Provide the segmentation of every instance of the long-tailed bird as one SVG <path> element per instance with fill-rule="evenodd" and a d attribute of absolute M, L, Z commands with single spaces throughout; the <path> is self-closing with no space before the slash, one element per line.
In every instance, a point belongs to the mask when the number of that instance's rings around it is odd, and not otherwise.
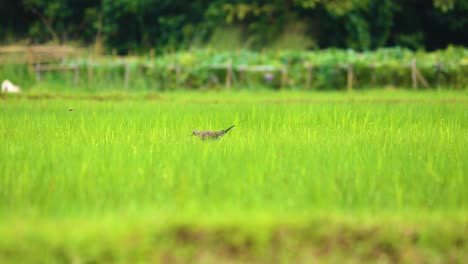
<path fill-rule="evenodd" d="M 226 129 L 218 131 L 201 131 L 195 130 L 192 132 L 192 136 L 194 135 L 199 137 L 199 138 L 203 140 L 208 139 L 218 139 L 225 135 L 228 131 L 232 129 L 232 128 L 236 126 L 234 125 Z"/>

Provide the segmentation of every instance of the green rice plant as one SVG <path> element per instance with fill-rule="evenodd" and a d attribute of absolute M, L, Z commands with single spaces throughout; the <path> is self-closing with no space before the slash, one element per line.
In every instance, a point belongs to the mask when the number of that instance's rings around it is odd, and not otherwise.
<path fill-rule="evenodd" d="M 278 95 L 270 95 L 265 99 L 237 99 L 235 94 L 210 100 L 193 93 L 185 98 L 135 101 L 111 101 L 39 100 L 35 101 L 7 100 L 3 102 L 0 114 L 1 169 L 0 212 L 22 212 L 31 210 L 39 214 L 83 214 L 126 209 L 136 207 L 159 211 L 197 212 L 201 211 L 219 213 L 227 211 L 277 213 L 282 212 L 299 213 L 328 209 L 345 210 L 398 211 L 411 209 L 444 211 L 466 209 L 468 199 L 465 191 L 467 170 L 467 127 L 466 101 L 456 102 L 434 99 L 430 96 L 405 103 L 403 99 L 380 100 L 375 98 L 359 103 L 346 103 L 347 96 L 340 96 L 345 102 L 335 101 L 334 97 L 318 99 L 313 95 L 302 94 L 283 99 Z M 237 126 L 219 142 L 201 142 L 189 135 L 193 129 L 223 129 L 233 124 Z"/>
<path fill-rule="evenodd" d="M 30 93 L 1 96 L 0 104 L 0 262 L 13 263 L 42 262 L 145 262 L 153 260 L 163 262 L 228 263 L 233 261 L 309 263 L 313 260 L 333 262 L 448 262 L 462 263 L 466 256 L 467 222 L 468 128 L 467 93 L 459 91 L 428 91 L 424 92 L 382 91 L 344 93 L 260 92 L 202 93 L 124 93 L 120 92 Z M 236 124 L 221 140 L 203 141 L 191 135 L 194 129 L 223 129 Z"/>

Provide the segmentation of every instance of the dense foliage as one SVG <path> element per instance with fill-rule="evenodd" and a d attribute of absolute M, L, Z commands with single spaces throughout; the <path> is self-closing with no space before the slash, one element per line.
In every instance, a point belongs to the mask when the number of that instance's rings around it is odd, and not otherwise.
<path fill-rule="evenodd" d="M 193 47 L 242 48 L 256 49 L 271 48 L 286 48 L 307 49 L 331 47 L 348 47 L 360 50 L 366 50 L 384 46 L 397 45 L 412 48 L 422 48 L 431 49 L 444 48 L 449 44 L 467 45 L 468 35 L 466 31 L 468 27 L 468 0 L 435 0 L 431 1 L 411 0 L 279 0 L 272 1 L 258 0 L 251 1 L 239 0 L 198 0 L 192 1 L 182 0 L 22 0 L 22 1 L 0 1 L 0 38 L 3 43 L 10 43 L 23 40 L 34 43 L 77 41 L 84 44 L 94 44 L 108 51 L 115 49 L 120 53 L 137 52 L 153 48 L 159 51 Z"/>

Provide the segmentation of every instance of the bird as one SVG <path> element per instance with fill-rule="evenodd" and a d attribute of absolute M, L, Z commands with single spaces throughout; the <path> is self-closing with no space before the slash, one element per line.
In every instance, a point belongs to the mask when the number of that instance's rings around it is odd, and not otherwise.
<path fill-rule="evenodd" d="M 198 136 L 199 138 L 203 140 L 208 139 L 212 140 L 214 139 L 218 139 L 225 135 L 228 131 L 235 127 L 235 125 L 232 125 L 232 126 L 226 129 L 218 131 L 201 131 L 195 130 L 192 132 L 192 136 Z"/>

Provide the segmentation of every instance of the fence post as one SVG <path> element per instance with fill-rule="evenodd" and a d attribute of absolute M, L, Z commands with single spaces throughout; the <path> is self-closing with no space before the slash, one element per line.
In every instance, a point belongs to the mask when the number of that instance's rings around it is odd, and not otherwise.
<path fill-rule="evenodd" d="M 415 65 L 416 73 L 417 77 L 419 80 L 423 85 L 426 89 L 429 89 L 430 87 L 427 81 L 426 80 L 417 68 Z"/>
<path fill-rule="evenodd" d="M 231 89 L 232 75 L 232 62 L 231 58 L 228 62 L 226 72 L 226 89 L 229 90 Z"/>
<path fill-rule="evenodd" d="M 177 88 L 176 86 L 177 89 L 179 85 L 180 86 L 182 82 L 181 81 L 181 67 L 178 65 L 175 66 L 176 76 L 176 84 Z"/>
<path fill-rule="evenodd" d="M 354 75 L 353 71 L 353 67 L 350 63 L 347 67 L 347 89 L 348 91 L 352 91 L 353 89 Z"/>
<path fill-rule="evenodd" d="M 128 62 L 125 62 L 124 65 L 124 71 L 125 69 L 124 76 L 124 86 L 127 90 L 128 88 L 129 80 L 130 76 L 128 75 L 130 75 L 129 70 L 129 66 Z"/>
<path fill-rule="evenodd" d="M 287 84 L 288 78 L 288 72 L 286 67 L 284 66 L 282 66 L 281 71 L 282 75 L 281 80 L 281 88 L 285 88 Z"/>
<path fill-rule="evenodd" d="M 372 72 L 371 77 L 371 86 L 377 85 L 376 84 L 376 64 L 372 63 L 370 65 L 369 63 L 369 68 L 370 68 Z"/>
<path fill-rule="evenodd" d="M 33 51 L 32 50 L 31 46 L 28 46 L 27 49 L 27 57 L 28 65 L 28 69 L 31 70 L 33 69 L 34 59 Z"/>
<path fill-rule="evenodd" d="M 412 85 L 413 89 L 417 90 L 418 88 L 417 74 L 416 63 L 416 59 L 413 59 L 410 64 L 411 70 L 412 81 Z"/>
<path fill-rule="evenodd" d="M 306 73 L 306 90 L 310 90 L 312 75 L 311 77 L 312 73 L 312 67 L 310 63 L 308 62 L 305 63 Z"/>
<path fill-rule="evenodd" d="M 41 81 L 41 68 L 40 64 L 36 64 L 35 68 L 36 74 L 36 79 L 37 81 Z"/>
<path fill-rule="evenodd" d="M 78 85 L 79 81 L 79 67 L 80 66 L 76 65 L 74 67 L 74 84 L 75 86 Z"/>
<path fill-rule="evenodd" d="M 87 65 L 87 71 L 88 83 L 91 83 L 93 78 L 93 73 L 91 63 L 92 65 L 91 58 L 88 58 Z"/>
<path fill-rule="evenodd" d="M 238 67 L 237 70 L 239 74 L 239 83 L 243 85 L 244 85 L 245 80 L 245 76 L 244 67 L 240 66 L 242 67 Z"/>

